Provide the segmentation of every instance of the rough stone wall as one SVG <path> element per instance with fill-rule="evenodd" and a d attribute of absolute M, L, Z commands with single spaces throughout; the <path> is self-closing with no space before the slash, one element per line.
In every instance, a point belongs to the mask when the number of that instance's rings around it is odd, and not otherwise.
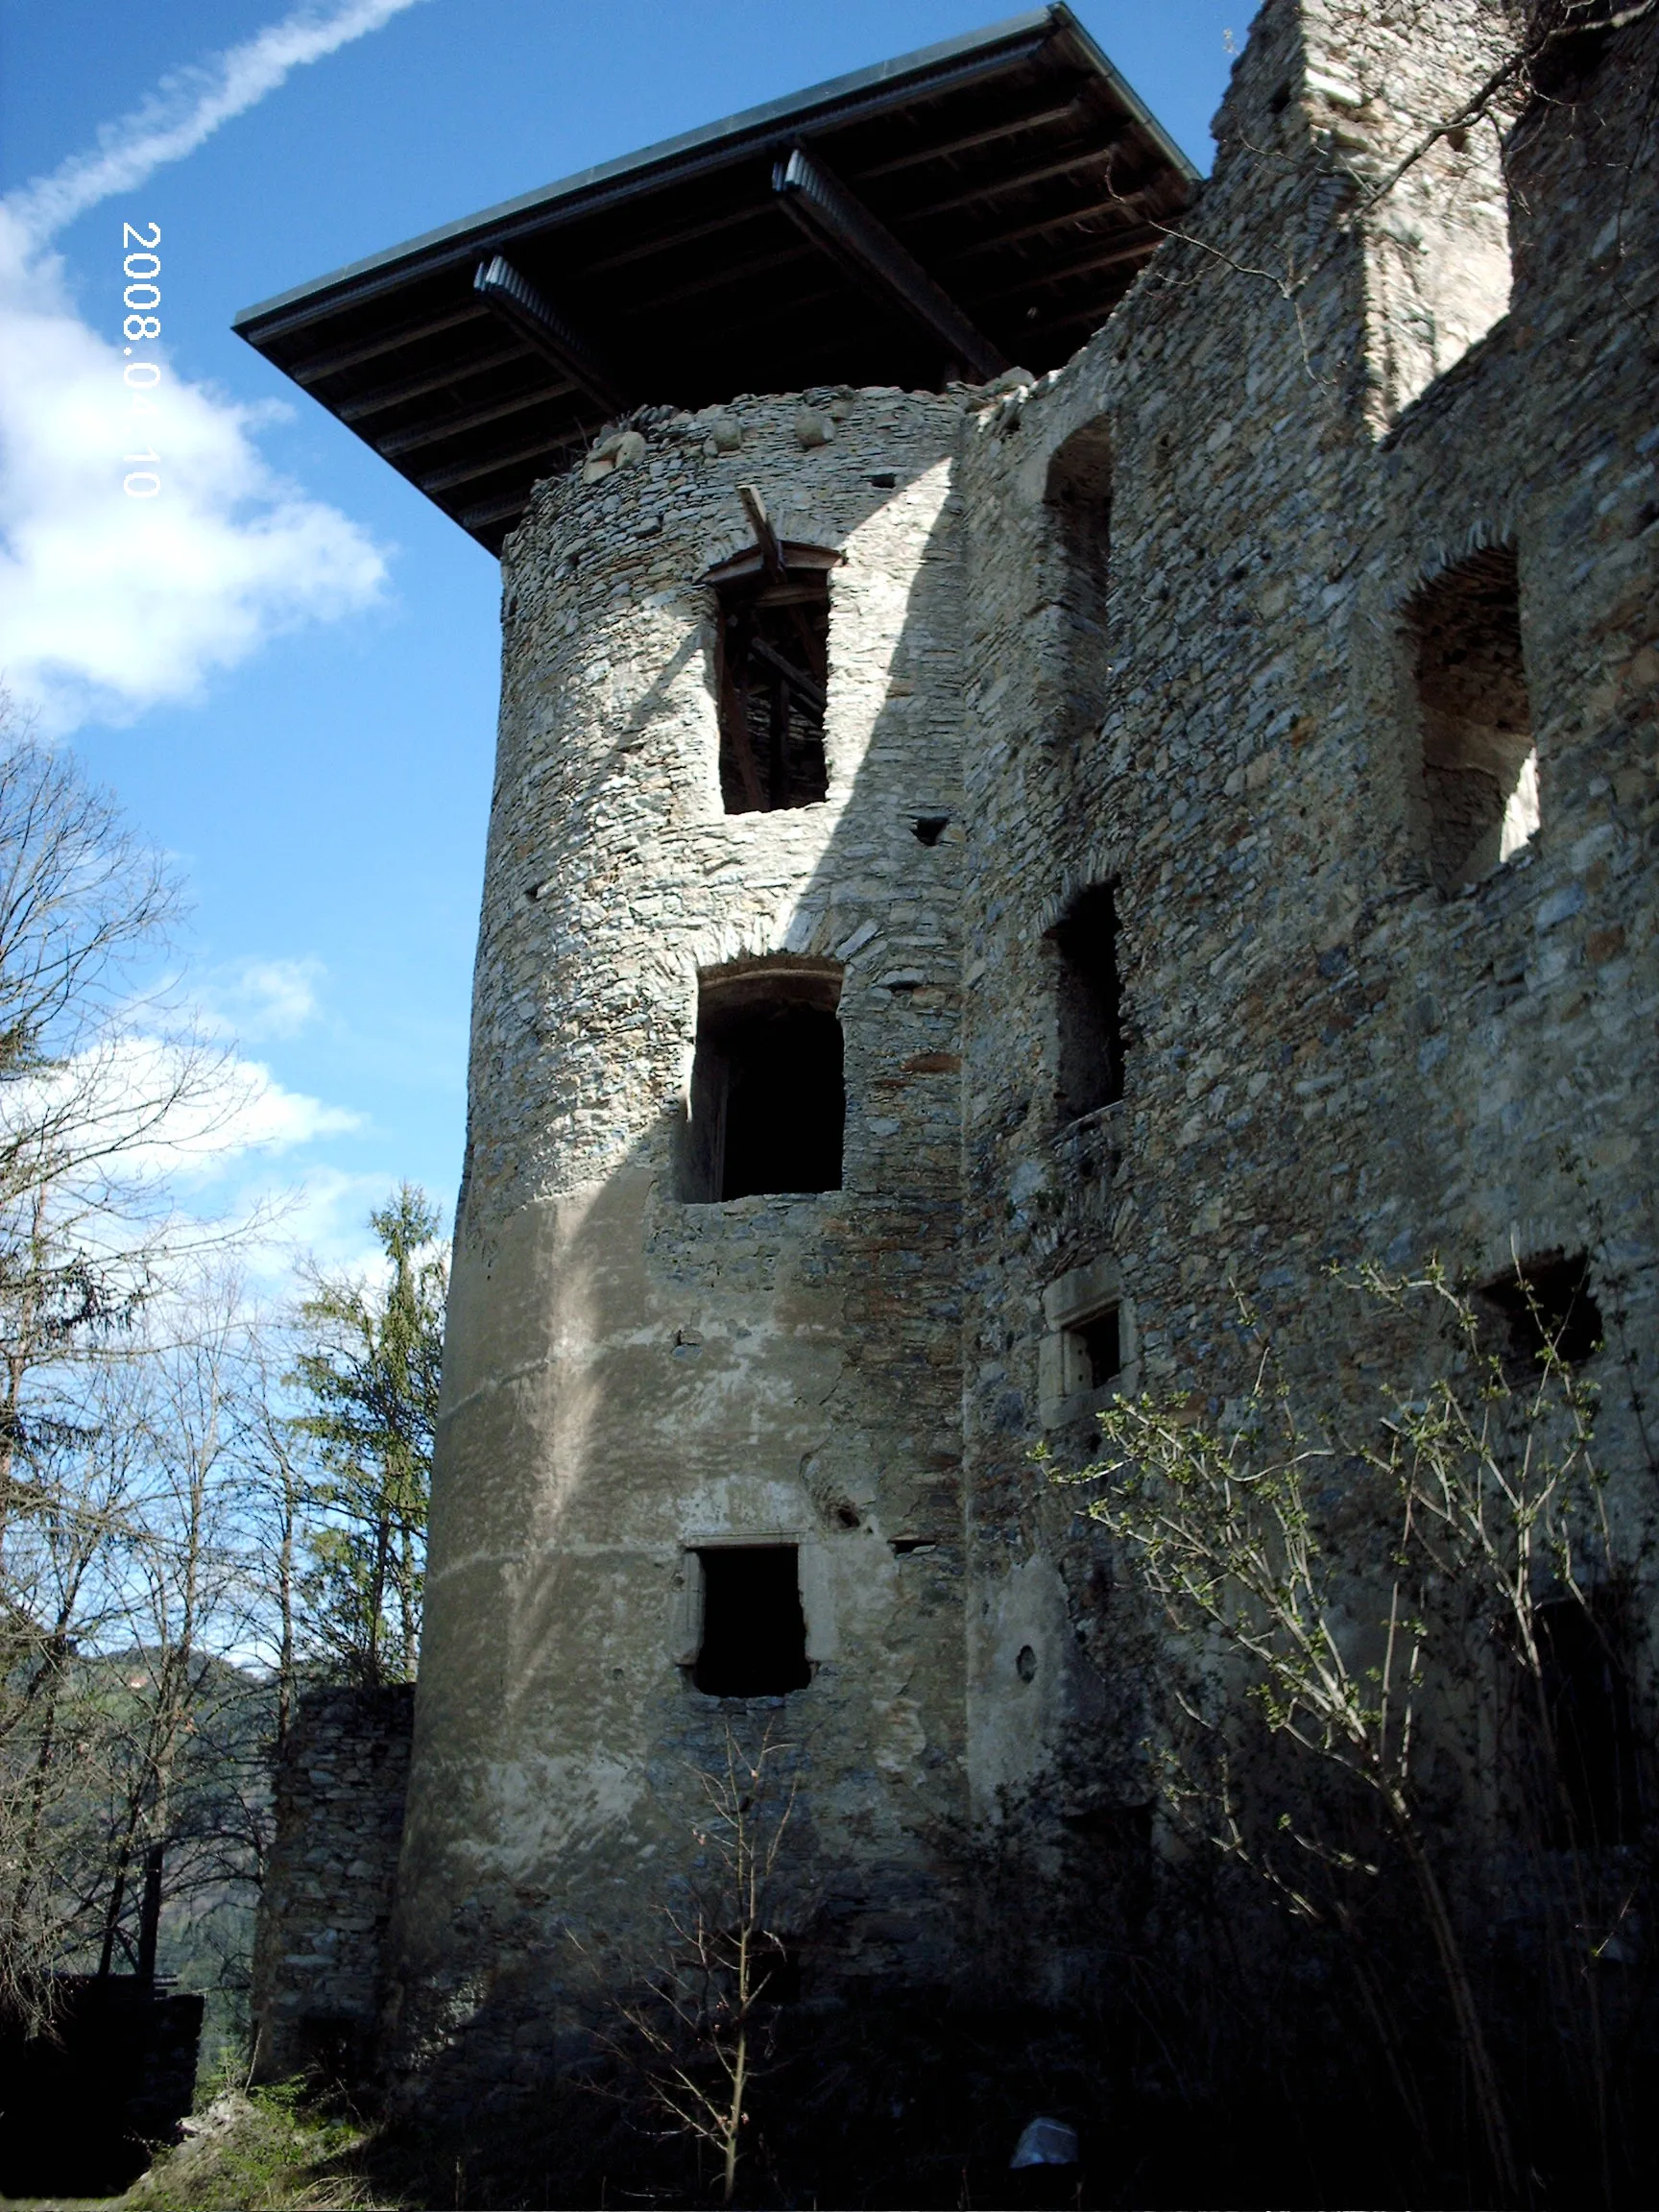
<path fill-rule="evenodd" d="M 374 2033 L 383 1951 L 403 1821 L 412 1729 L 413 1687 L 395 1686 L 379 1690 L 341 1688 L 315 1691 L 302 1697 L 276 1775 L 273 1845 L 266 1866 L 256 1926 L 253 1978 L 255 2060 L 261 2079 L 281 2079 L 314 2061 L 364 2063 Z"/>
<path fill-rule="evenodd" d="M 1375 307 L 1392 216 L 1353 222 L 1358 193 L 1485 62 L 1461 12 L 1279 5 L 1262 11 L 1218 123 L 1222 156 L 1188 228 L 1206 247 L 1171 242 L 1105 328 L 1065 371 L 985 415 L 963 466 L 967 541 L 964 1267 L 972 1787 L 980 1817 L 1005 1827 L 1020 1810 L 1057 1900 L 1085 1837 L 1145 1792 L 1136 1680 L 1113 1617 L 1111 1570 L 1027 1463 L 1057 1308 L 1092 1267 L 1122 1283 L 1144 1384 L 1217 1408 L 1248 1381 L 1227 1286 L 1249 1288 L 1313 1389 L 1353 1395 L 1411 1349 L 1361 1339 L 1359 1309 L 1323 1277 L 1331 1260 L 1413 1264 L 1438 1250 L 1465 1282 L 1491 1277 L 1515 1252 L 1585 1251 L 1610 1330 L 1599 1446 L 1636 1520 L 1650 1487 L 1631 1393 L 1652 1390 L 1654 1220 L 1647 1135 L 1655 1079 L 1654 788 L 1659 445 L 1644 331 L 1656 266 L 1641 92 L 1652 70 L 1653 25 L 1611 46 L 1582 98 L 1522 117 L 1507 151 L 1517 221 L 1510 313 L 1405 411 Z M 1480 545 L 1515 545 L 1543 827 L 1509 862 L 1448 902 L 1432 886 L 1407 602 L 1428 579 Z M 1126 1094 L 1107 1115 L 1115 1171 L 1080 1179 L 1055 1108 L 1055 996 L 1046 936 L 1078 886 L 1115 878 L 1125 998 Z M 1107 625 L 1112 676 L 1079 743 L 1048 617 L 1061 526 L 1046 488 L 1079 433 L 1113 450 Z M 1036 1928 L 1031 1976 L 1057 1991 L 1089 1964 Z M 1338 161 L 1329 109 L 1339 63 L 1350 82 L 1392 84 L 1387 104 L 1345 103 Z M 1049 1437 L 1063 1456 L 1087 1449 L 1087 1424 L 1062 1421 Z"/>
<path fill-rule="evenodd" d="M 1489 330 L 1509 306 L 1510 256 L 1501 127 L 1514 111 L 1500 102 L 1494 118 L 1425 145 L 1426 132 L 1474 96 L 1512 50 L 1518 16 L 1504 0 L 1300 0 L 1300 60 L 1267 92 L 1267 115 L 1294 114 L 1291 131 L 1324 165 L 1374 189 L 1409 162 L 1364 217 L 1365 413 L 1372 429 L 1382 429 Z M 1223 111 L 1238 155 L 1264 146 L 1259 99 L 1255 113 L 1235 100 Z M 1291 97 L 1284 109 L 1272 106 L 1286 91 Z"/>
<path fill-rule="evenodd" d="M 396 2048 L 434 2077 L 503 2090 L 542 2078 L 568 2007 L 653 1963 L 692 1857 L 701 1770 L 720 1766 L 727 1719 L 751 1742 L 768 1723 L 793 1745 L 802 1784 L 791 1824 L 792 1910 L 819 1974 L 935 1979 L 950 1961 L 951 1907 L 938 1842 L 962 1824 L 957 1244 L 960 795 L 957 752 L 960 564 L 952 463 L 963 416 L 957 397 L 869 391 L 739 401 L 699 419 L 650 412 L 580 473 L 545 488 L 504 555 L 506 676 L 476 987 L 468 1165 L 449 1311 L 415 1763 L 395 1936 Z M 847 1104 L 843 1188 L 815 1196 L 687 1204 L 676 1195 L 702 975 L 778 956 L 820 960 L 839 975 Z M 723 812 L 707 570 L 754 542 L 737 492 L 757 485 L 781 537 L 831 549 L 827 800 L 789 811 Z M 813 1682 L 776 1710 L 736 1710 L 694 1689 L 696 1548 L 742 1539 L 797 1544 Z M 913 825 L 943 814 L 950 825 L 930 847 Z"/>
<path fill-rule="evenodd" d="M 1028 1459 L 1034 1440 L 1081 1455 L 1099 1397 L 1068 1328 L 1118 1300 L 1123 1380 L 1217 1407 L 1246 1381 L 1228 1285 L 1249 1288 L 1308 1387 L 1356 1400 L 1416 1348 L 1382 1340 L 1324 1273 L 1329 1261 L 1446 1259 L 1477 1282 L 1519 1253 L 1585 1251 L 1610 1333 L 1600 1430 L 1617 1512 L 1636 1534 L 1646 1460 L 1631 1394 L 1653 1386 L 1654 797 L 1659 438 L 1643 339 L 1659 261 L 1639 89 L 1654 66 L 1651 24 L 1611 41 L 1583 88 L 1516 119 L 1501 180 L 1492 133 L 1436 149 L 1368 212 L 1360 198 L 1490 66 L 1496 14 L 1473 1 L 1267 0 L 1219 120 L 1220 159 L 1187 229 L 1067 370 L 1002 394 L 808 393 L 685 417 L 648 410 L 539 499 L 504 557 L 505 667 L 415 1764 L 391 1950 L 391 2050 L 421 2080 L 504 2094 L 538 2082 L 580 2003 L 569 1935 L 612 1982 L 648 1957 L 658 1908 L 685 1891 L 697 1767 L 719 1758 L 721 1710 L 691 1688 L 687 1548 L 747 1536 L 798 1543 L 814 1681 L 768 1718 L 802 1749 L 798 1906 L 815 1974 L 929 1982 L 987 1966 L 1033 1998 L 1077 1994 L 1100 1969 L 1073 1906 L 1124 1885 L 1146 1836 L 1137 1667 L 1107 1556 Z M 674 1195 L 702 974 L 784 954 L 839 967 L 848 1100 L 845 1189 L 810 1199 L 686 1204 Z M 1436 887 L 1409 609 L 1432 579 L 1484 546 L 1514 548 L 1542 822 L 1509 860 L 1449 899 Z M 722 813 L 706 570 L 745 543 L 739 484 L 758 484 L 783 536 L 834 548 L 826 802 L 791 812 Z M 1061 1115 L 1056 927 L 1081 890 L 1117 884 L 1124 1096 L 1072 1122 Z M 1018 1863 L 977 1922 L 960 1842 L 976 1826 L 979 1873 Z"/>

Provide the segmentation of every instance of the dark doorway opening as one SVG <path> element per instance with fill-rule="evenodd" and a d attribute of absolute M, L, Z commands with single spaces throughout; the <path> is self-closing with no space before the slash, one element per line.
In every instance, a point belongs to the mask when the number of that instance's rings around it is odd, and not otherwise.
<path fill-rule="evenodd" d="M 721 798 L 727 814 L 798 807 L 823 801 L 828 790 L 824 730 L 829 675 L 829 578 L 827 568 L 791 565 L 777 577 L 762 571 L 717 584 Z"/>
<path fill-rule="evenodd" d="M 840 972 L 821 969 L 758 969 L 706 981 L 702 998 L 681 1194 L 691 1201 L 709 1202 L 764 1193 L 812 1194 L 841 1188 L 845 1109 L 842 1033 L 836 1013 Z"/>
<path fill-rule="evenodd" d="M 693 1679 L 695 1687 L 708 1695 L 733 1697 L 782 1695 L 809 1685 L 804 1613 L 800 1598 L 798 1548 L 792 1545 L 714 1547 L 699 1552 L 703 1583 L 703 1627 Z"/>
<path fill-rule="evenodd" d="M 1623 1591 L 1605 1589 L 1585 1600 L 1573 1597 L 1539 1604 L 1533 1614 L 1545 1698 L 1554 1748 L 1556 1780 L 1548 1813 L 1556 1847 L 1587 1848 L 1640 1840 L 1637 1739 L 1623 1649 L 1626 1640 Z"/>
<path fill-rule="evenodd" d="M 1085 890 L 1050 935 L 1057 956 L 1057 1022 L 1059 1108 L 1061 1120 L 1073 1120 L 1122 1097 L 1121 994 L 1118 954 L 1118 925 L 1114 886 L 1107 884 Z"/>

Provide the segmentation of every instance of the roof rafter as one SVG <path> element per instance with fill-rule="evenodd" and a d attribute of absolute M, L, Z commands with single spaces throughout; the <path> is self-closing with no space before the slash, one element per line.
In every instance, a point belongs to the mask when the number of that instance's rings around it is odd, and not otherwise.
<path fill-rule="evenodd" d="M 421 375 L 376 387 L 357 395 L 338 405 L 335 411 L 343 421 L 354 423 L 375 414 L 517 360 L 525 359 L 525 347 L 520 342 L 470 356 L 462 363 L 447 362 Z"/>
<path fill-rule="evenodd" d="M 501 253 L 479 265 L 474 277 L 474 290 L 487 305 L 557 368 L 565 378 L 609 414 L 621 413 L 627 402 L 620 383 L 594 349 Z"/>
<path fill-rule="evenodd" d="M 581 435 L 572 431 L 562 436 L 543 433 L 538 439 L 501 453 L 473 456 L 469 460 L 414 479 L 423 493 L 432 493 L 493 475 L 546 453 L 566 450 Z"/>
<path fill-rule="evenodd" d="M 440 333 L 484 320 L 486 311 L 481 304 L 470 304 L 378 334 L 374 339 L 332 350 L 291 365 L 284 364 L 284 373 L 305 388 L 326 377 Z"/>
<path fill-rule="evenodd" d="M 1015 228 L 1000 230 L 991 237 L 979 239 L 940 259 L 940 268 L 955 270 L 1076 224 L 1092 223 L 1111 213 L 1126 219 L 1118 232 L 1101 231 L 1082 234 L 1105 240 L 1139 226 L 1148 215 L 1142 202 L 1147 196 L 1114 192 L 1102 200 L 1085 203 Z"/>
<path fill-rule="evenodd" d="M 929 332 L 950 357 L 981 378 L 992 378 L 1006 370 L 1009 362 L 871 211 L 799 146 L 773 169 L 773 189 L 793 220 L 864 289 L 873 292 Z"/>
<path fill-rule="evenodd" d="M 388 460 L 428 445 L 567 397 L 577 389 L 572 383 L 558 385 L 544 384 L 486 406 L 478 406 L 447 417 L 432 418 L 407 430 L 376 440 L 376 449 Z"/>
<path fill-rule="evenodd" d="M 1128 133 L 1126 125 L 1108 140 L 1078 151 L 1060 159 L 985 182 L 951 197 L 903 211 L 906 222 L 929 219 L 971 205 L 1002 198 L 1008 194 L 1094 166 L 1102 167 L 1109 180 L 1112 162 L 1118 145 Z"/>
<path fill-rule="evenodd" d="M 857 181 L 861 185 L 940 159 L 944 159 L 1071 117 L 1082 96 L 1078 89 L 1061 103 L 946 140 L 857 171 Z"/>
<path fill-rule="evenodd" d="M 1142 228 L 1122 233 L 1116 239 L 1099 241 L 1099 251 L 1084 256 L 1040 268 L 1031 266 L 1023 281 L 999 288 L 984 297 L 996 301 L 1016 299 L 1029 293 L 1064 284 L 1069 278 L 1145 259 L 1168 233 L 1151 225 Z"/>

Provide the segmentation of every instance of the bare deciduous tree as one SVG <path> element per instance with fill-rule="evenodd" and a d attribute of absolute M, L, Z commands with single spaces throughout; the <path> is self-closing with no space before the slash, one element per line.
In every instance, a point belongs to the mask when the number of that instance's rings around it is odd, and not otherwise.
<path fill-rule="evenodd" d="M 1534 1310 L 1538 1362 L 1527 1376 L 1489 1348 L 1490 1326 L 1435 1267 L 1412 1283 L 1366 1270 L 1358 1286 L 1396 1318 L 1431 1306 L 1447 1317 L 1438 1372 L 1421 1388 L 1389 1387 L 1368 1430 L 1345 1433 L 1340 1409 L 1298 1400 L 1270 1344 L 1262 1343 L 1254 1390 L 1216 1422 L 1181 1402 L 1121 1401 L 1102 1416 L 1103 1458 L 1070 1479 L 1102 1486 L 1090 1504 L 1164 1629 L 1156 1667 L 1166 1700 L 1154 1759 L 1166 1809 L 1179 1829 L 1253 1870 L 1298 1922 L 1355 1938 L 1367 1888 L 1397 1865 L 1414 1892 L 1466 2070 L 1499 2201 L 1525 2201 L 1527 2162 L 1517 2142 L 1517 2086 L 1505 2079 L 1487 1953 L 1493 1926 L 1524 1916 L 1544 1967 L 1529 1994 L 1578 2075 L 1553 2088 L 1593 2134 L 1611 2194 L 1613 2068 L 1595 1960 L 1617 1940 L 1633 1906 L 1632 1876 L 1603 1847 L 1625 1841 L 1626 1808 L 1587 1778 L 1559 1679 L 1562 1656 L 1574 1644 L 1604 1648 L 1609 1669 L 1624 1665 L 1610 1642 L 1620 1568 L 1591 1442 L 1597 1394 L 1562 1354 L 1560 1332 Z M 1409 2110 L 1408 2054 L 1387 2053 Z M 1240 1327 L 1259 1337 L 1254 1314 L 1241 1303 Z"/>
<path fill-rule="evenodd" d="M 746 1750 L 728 1727 L 721 1766 L 697 1772 L 706 1806 L 693 1837 L 707 1863 L 707 1877 L 685 1907 L 664 1908 L 665 1957 L 648 1975 L 642 1993 L 620 2004 L 621 2032 L 603 2038 L 629 2077 L 638 2082 L 662 2132 L 686 2136 L 712 2152 L 718 2164 L 721 2202 L 732 2203 L 750 2128 L 754 2085 L 765 2071 L 780 1984 L 788 1962 L 787 1943 L 774 1922 L 779 1864 L 799 1785 L 778 1771 L 792 1748 L 765 1733 L 756 1750 Z"/>

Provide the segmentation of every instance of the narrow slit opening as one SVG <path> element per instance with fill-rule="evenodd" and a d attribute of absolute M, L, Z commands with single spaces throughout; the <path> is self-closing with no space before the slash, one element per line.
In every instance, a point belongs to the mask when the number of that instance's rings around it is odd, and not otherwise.
<path fill-rule="evenodd" d="M 1118 950 L 1118 930 L 1114 886 L 1106 884 L 1085 891 L 1050 934 L 1056 956 L 1056 1009 L 1059 1111 L 1061 1121 L 1074 1120 L 1122 1097 L 1123 1067 L 1120 986 Z"/>
<path fill-rule="evenodd" d="M 1530 842 L 1540 825 L 1537 762 L 1522 648 L 1517 561 L 1513 547 L 1489 547 L 1452 567 L 1418 593 L 1407 610 L 1420 729 L 1422 787 L 1427 818 L 1428 861 L 1434 883 L 1447 896 L 1485 876 Z"/>

